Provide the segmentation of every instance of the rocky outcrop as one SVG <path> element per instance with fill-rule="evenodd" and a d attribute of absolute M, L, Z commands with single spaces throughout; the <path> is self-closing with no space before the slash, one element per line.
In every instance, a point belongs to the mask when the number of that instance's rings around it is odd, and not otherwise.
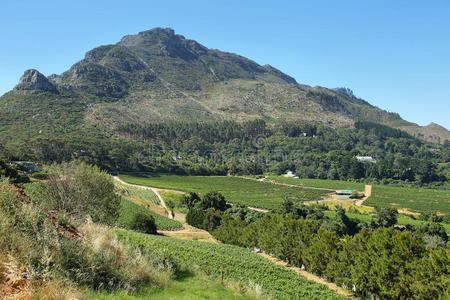
<path fill-rule="evenodd" d="M 45 76 L 38 71 L 34 69 L 30 69 L 25 71 L 23 76 L 20 78 L 19 82 L 14 89 L 16 90 L 45 91 L 56 92 L 57 90 L 56 86 L 51 83 Z"/>

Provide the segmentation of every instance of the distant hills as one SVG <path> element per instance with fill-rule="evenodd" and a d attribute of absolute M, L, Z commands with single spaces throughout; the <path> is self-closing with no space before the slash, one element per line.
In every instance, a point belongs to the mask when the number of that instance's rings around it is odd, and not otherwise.
<path fill-rule="evenodd" d="M 345 88 L 330 89 L 322 87 L 312 87 L 297 83 L 295 79 L 270 65 L 262 65 L 239 55 L 208 48 L 194 41 L 177 34 L 170 28 L 157 28 L 123 37 L 118 43 L 99 47 L 87 52 L 84 59 L 76 63 L 63 74 L 46 77 L 36 70 L 26 70 L 15 89 L 0 97 L 0 139 L 11 141 L 43 135 L 69 134 L 73 132 L 115 136 L 117 125 L 133 123 L 142 124 L 175 120 L 189 121 L 240 120 L 263 119 L 269 124 L 276 124 L 282 121 L 309 122 L 321 123 L 333 127 L 351 127 L 357 119 L 375 122 L 404 130 L 417 137 L 434 142 L 443 142 L 450 137 L 449 131 L 437 124 L 421 127 L 402 119 L 398 114 L 384 111 L 353 95 L 352 90 Z"/>

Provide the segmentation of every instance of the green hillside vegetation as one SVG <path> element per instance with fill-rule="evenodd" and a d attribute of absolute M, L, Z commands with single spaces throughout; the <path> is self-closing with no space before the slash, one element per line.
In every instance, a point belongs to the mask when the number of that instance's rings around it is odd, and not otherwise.
<path fill-rule="evenodd" d="M 200 300 L 213 299 L 247 300 L 260 298 L 258 293 L 253 291 L 244 292 L 231 286 L 231 288 L 227 288 L 222 285 L 220 281 L 209 279 L 206 275 L 188 274 L 183 275 L 175 280 L 168 286 L 144 288 L 138 292 L 132 293 L 128 293 L 119 291 L 113 292 L 103 292 L 88 290 L 83 292 L 88 299 L 109 300 L 127 300 L 150 299 L 154 300 L 177 299 L 183 300 L 200 299 Z M 240 289 L 242 290 L 245 288 L 241 286 Z M 251 295 L 256 294 L 256 296 Z"/>
<path fill-rule="evenodd" d="M 156 226 L 158 230 L 176 230 L 182 228 L 182 224 L 179 222 L 165 217 L 160 215 L 141 205 L 136 204 L 131 201 L 122 198 L 121 203 L 121 207 L 118 220 L 117 221 L 117 225 L 124 228 L 129 229 L 133 229 L 133 226 L 135 226 L 135 219 L 137 215 L 149 216 L 153 218 L 155 222 Z"/>
<path fill-rule="evenodd" d="M 138 188 L 128 185 L 123 184 L 118 182 L 115 183 L 118 188 L 120 193 L 127 196 L 136 197 L 145 201 L 159 205 L 160 205 L 160 200 L 152 190 Z"/>
<path fill-rule="evenodd" d="M 329 192 L 326 191 L 284 186 L 234 177 L 212 176 L 188 176 L 166 175 L 143 175 L 137 176 L 121 174 L 118 176 L 123 180 L 129 183 L 140 185 L 162 188 L 178 190 L 186 192 L 195 192 L 205 194 L 211 191 L 218 191 L 223 194 L 230 203 L 268 209 L 276 209 L 280 207 L 286 197 L 296 202 L 319 200 Z"/>
<path fill-rule="evenodd" d="M 251 283 L 259 285 L 265 295 L 274 297 L 278 299 L 345 299 L 345 297 L 338 295 L 324 286 L 310 281 L 281 266 L 276 265 L 264 258 L 246 249 L 230 245 L 206 243 L 202 242 L 175 239 L 166 237 L 145 235 L 133 232 L 119 230 L 117 233 L 121 240 L 132 245 L 137 248 L 145 249 L 152 251 L 161 252 L 172 258 L 180 265 L 197 265 L 199 269 L 214 278 L 221 278 L 222 274 L 225 280 L 241 282 L 247 285 Z"/>

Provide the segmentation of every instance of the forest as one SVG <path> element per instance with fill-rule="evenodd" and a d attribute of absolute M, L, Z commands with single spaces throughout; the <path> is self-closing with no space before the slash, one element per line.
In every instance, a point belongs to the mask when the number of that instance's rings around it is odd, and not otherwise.
<path fill-rule="evenodd" d="M 176 122 L 154 123 L 144 125 L 128 124 L 118 125 L 115 129 L 115 135 L 109 136 L 75 135 L 41 136 L 13 145 L 0 146 L 0 155 L 11 160 L 29 160 L 47 163 L 69 161 L 76 159 L 97 165 L 104 170 L 113 171 L 140 171 L 170 173 L 184 175 L 255 175 L 268 172 L 280 174 L 290 170 L 302 178 L 317 178 L 322 179 L 368 181 L 381 184 L 398 183 L 439 186 L 448 181 L 450 170 L 450 141 L 441 145 L 425 143 L 399 130 L 375 123 L 358 121 L 353 128 L 335 129 L 321 125 L 284 122 L 278 125 L 268 126 L 264 120 L 259 119 L 240 123 L 232 121 L 200 122 Z M 354 156 L 371 156 L 376 159 L 376 163 L 357 161 Z"/>

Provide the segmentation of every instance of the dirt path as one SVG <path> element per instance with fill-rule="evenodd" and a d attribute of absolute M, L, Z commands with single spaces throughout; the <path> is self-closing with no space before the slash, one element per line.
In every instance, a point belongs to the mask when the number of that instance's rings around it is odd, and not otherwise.
<path fill-rule="evenodd" d="M 372 189 L 372 185 L 365 185 L 364 197 L 361 199 L 356 201 L 355 204 L 358 206 L 364 206 L 363 203 L 367 198 L 371 196 Z M 366 206 L 364 207 L 368 207 L 370 206 Z"/>
<path fill-rule="evenodd" d="M 265 253 L 257 253 L 260 255 L 276 264 L 281 265 L 291 270 L 292 270 L 298 274 L 303 276 L 310 280 L 320 284 L 322 284 L 335 291 L 339 294 L 342 295 L 346 296 L 352 299 L 359 299 L 349 292 L 333 283 L 331 283 L 327 281 L 323 278 L 310 273 L 297 267 L 290 266 L 285 262 L 278 259 Z"/>
<path fill-rule="evenodd" d="M 160 234 L 171 237 L 181 239 L 192 240 L 209 242 L 214 243 L 218 243 L 211 234 L 207 231 L 200 229 L 196 228 L 185 223 L 183 225 L 183 229 L 174 231 L 162 231 L 158 230 L 157 232 Z"/>
<path fill-rule="evenodd" d="M 160 193 L 166 191 L 180 193 L 179 191 L 163 189 L 156 188 L 152 187 L 137 185 L 128 183 L 122 180 L 117 176 L 113 176 L 114 179 L 122 184 L 134 187 L 139 189 L 152 190 L 158 198 L 160 202 L 160 205 L 164 208 L 167 213 L 165 216 L 171 219 L 175 218 L 169 213 L 169 209 L 168 209 L 164 200 Z"/>
<path fill-rule="evenodd" d="M 170 214 L 168 209 L 163 198 L 160 194 L 161 192 L 168 191 L 183 194 L 185 193 L 179 191 L 173 190 L 156 188 L 152 187 L 130 184 L 122 180 L 118 176 L 113 176 L 114 179 L 123 184 L 126 185 L 141 189 L 152 190 L 156 195 L 160 201 L 161 210 L 152 209 L 152 211 L 161 215 L 178 221 L 183 224 L 183 229 L 177 230 L 172 230 L 168 231 L 158 230 L 158 233 L 168 236 L 181 239 L 197 240 L 201 241 L 205 241 L 217 243 L 217 242 L 210 233 L 204 230 L 196 228 L 187 224 L 186 223 L 186 215 L 179 212 L 175 212 L 175 218 Z"/>

